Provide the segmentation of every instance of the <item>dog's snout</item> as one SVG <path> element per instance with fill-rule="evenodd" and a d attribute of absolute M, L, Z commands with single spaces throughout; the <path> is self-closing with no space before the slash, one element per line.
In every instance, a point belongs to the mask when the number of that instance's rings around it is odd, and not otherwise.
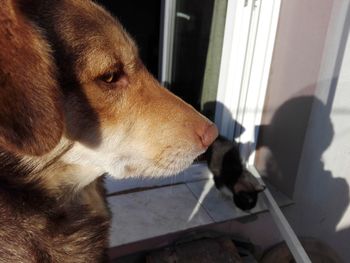
<path fill-rule="evenodd" d="M 207 147 L 212 144 L 215 139 L 217 138 L 218 134 L 218 130 L 215 124 L 211 123 L 211 124 L 206 125 L 204 129 L 198 132 L 198 134 L 202 143 L 204 147 Z"/>

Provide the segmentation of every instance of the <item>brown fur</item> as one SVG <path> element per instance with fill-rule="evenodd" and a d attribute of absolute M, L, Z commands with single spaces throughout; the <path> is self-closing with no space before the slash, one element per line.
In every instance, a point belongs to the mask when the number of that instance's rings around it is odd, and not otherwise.
<path fill-rule="evenodd" d="M 92 2 L 84 0 L 2 0 L 4 7 L 0 9 L 0 222 L 0 262 L 100 262 L 107 259 L 105 251 L 108 246 L 108 229 L 109 219 L 101 177 L 106 172 L 119 178 L 131 176 L 155 176 L 178 172 L 187 167 L 217 137 L 217 130 L 213 124 L 180 99 L 162 87 L 147 71 L 139 59 L 136 46 L 118 22 L 100 7 Z"/>
<path fill-rule="evenodd" d="M 1 99 L 0 108 L 0 144 L 10 151 L 31 154 L 41 154 L 48 151 L 57 144 L 61 136 L 63 128 L 63 120 L 61 104 L 60 91 L 57 86 L 55 72 L 55 65 L 52 60 L 49 47 L 39 32 L 25 17 L 18 15 L 18 9 L 12 1 L 8 0 L 1 0 L 0 21 L 0 95 Z M 42 77 L 32 78 L 40 72 Z"/>

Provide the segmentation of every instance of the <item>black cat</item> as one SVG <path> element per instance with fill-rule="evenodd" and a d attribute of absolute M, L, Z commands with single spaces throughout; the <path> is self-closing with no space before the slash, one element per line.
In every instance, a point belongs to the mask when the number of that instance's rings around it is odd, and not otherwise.
<path fill-rule="evenodd" d="M 206 152 L 205 157 L 209 168 L 214 176 L 215 186 L 223 193 L 232 197 L 236 206 L 243 210 L 249 210 L 255 207 L 258 199 L 258 193 L 264 191 L 265 186 L 259 184 L 252 174 L 246 170 L 242 163 L 237 143 L 231 141 L 221 136 L 219 136 Z"/>

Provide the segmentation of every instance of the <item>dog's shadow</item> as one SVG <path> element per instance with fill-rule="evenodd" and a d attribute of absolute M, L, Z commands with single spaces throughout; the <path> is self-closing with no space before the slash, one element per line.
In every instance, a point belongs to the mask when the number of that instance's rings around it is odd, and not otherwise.
<path fill-rule="evenodd" d="M 323 155 L 327 161 L 331 158 L 326 150 L 331 146 L 334 136 L 334 128 L 330 117 L 331 105 L 326 104 L 314 96 L 303 96 L 294 98 L 284 103 L 273 116 L 269 125 L 259 127 L 259 138 L 257 148 L 261 152 L 257 154 L 257 165 L 261 172 L 268 177 L 270 181 L 291 198 L 296 204 L 284 210 L 288 219 L 297 234 L 321 238 L 326 236 L 334 238 L 338 237 L 337 228 L 349 204 L 349 186 L 343 175 L 336 176 L 324 166 Z"/>

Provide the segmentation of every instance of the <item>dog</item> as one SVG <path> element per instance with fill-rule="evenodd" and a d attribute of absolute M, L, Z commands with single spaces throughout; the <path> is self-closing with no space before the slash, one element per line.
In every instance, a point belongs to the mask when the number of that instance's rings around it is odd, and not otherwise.
<path fill-rule="evenodd" d="M 123 178 L 140 176 L 153 177 L 176 174 L 189 166 L 197 156 L 203 153 L 219 134 L 215 125 L 183 101 L 161 86 L 151 75 L 139 59 L 137 47 L 132 39 L 116 19 L 96 3 L 86 0 L 2 0 L 0 11 L 0 222 L 0 262 L 103 262 L 107 260 L 109 214 L 104 195 L 103 175 L 107 173 L 116 178 Z"/>

